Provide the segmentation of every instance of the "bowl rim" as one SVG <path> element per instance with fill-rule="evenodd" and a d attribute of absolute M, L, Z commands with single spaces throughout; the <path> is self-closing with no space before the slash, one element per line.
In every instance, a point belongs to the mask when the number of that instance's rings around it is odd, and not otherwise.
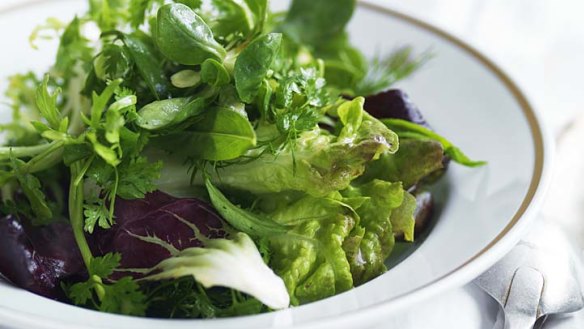
<path fill-rule="evenodd" d="M 355 310 L 336 316 L 328 316 L 296 325 L 297 328 L 310 328 L 345 326 L 352 324 L 368 323 L 375 314 L 386 314 L 404 309 L 408 306 L 434 296 L 443 291 L 468 283 L 487 269 L 506 254 L 519 240 L 536 216 L 550 180 L 551 159 L 553 150 L 549 131 L 542 125 L 541 116 L 515 81 L 498 64 L 467 41 L 455 34 L 404 11 L 393 8 L 379 0 L 358 0 L 358 6 L 377 11 L 417 27 L 433 35 L 450 43 L 477 61 L 498 79 L 501 84 L 510 92 L 522 111 L 529 126 L 534 149 L 534 168 L 529 187 L 520 206 L 504 228 L 489 244 L 458 267 L 426 284 L 411 291 L 374 304 L 362 309 Z M 19 324 L 47 328 L 63 328 L 69 324 L 62 323 L 29 313 L 0 307 L 0 318 L 10 319 Z M 23 1 L 0 8 L 0 16 L 41 4 L 80 0 L 23 0 Z M 147 319 L 162 325 L 169 322 L 215 322 L 232 321 L 246 317 L 237 317 L 224 319 L 198 320 Z M 127 317 L 120 315 L 110 315 L 114 317 Z"/>

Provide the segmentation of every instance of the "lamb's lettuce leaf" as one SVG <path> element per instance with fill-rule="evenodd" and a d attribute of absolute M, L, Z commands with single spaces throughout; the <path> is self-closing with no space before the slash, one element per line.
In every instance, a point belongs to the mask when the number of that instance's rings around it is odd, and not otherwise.
<path fill-rule="evenodd" d="M 243 50 L 236 60 L 234 70 L 234 75 L 235 83 L 239 96 L 241 100 L 250 104 L 259 92 L 263 81 L 274 62 L 279 51 L 282 40 L 282 34 L 272 33 L 263 36 L 257 39 Z"/>
<path fill-rule="evenodd" d="M 237 109 L 221 106 L 207 111 L 195 122 L 186 130 L 162 136 L 155 141 L 161 149 L 171 149 L 177 145 L 181 145 L 181 154 L 188 157 L 202 160 L 219 161 L 236 159 L 244 154 L 249 149 L 255 146 L 257 142 L 256 135 L 250 122 L 247 117 L 246 113 Z M 188 184 L 189 180 L 182 182 Z"/>
<path fill-rule="evenodd" d="M 351 18 L 356 5 L 356 0 L 326 1 L 298 0 L 294 0 L 288 13 L 282 28 L 290 38 L 299 43 L 316 46 L 339 34 L 343 33 L 345 27 Z"/>
<path fill-rule="evenodd" d="M 179 3 L 164 5 L 159 9 L 156 22 L 156 42 L 161 52 L 168 58 L 181 64 L 190 65 L 197 65 L 202 63 L 208 59 L 215 59 L 221 61 L 225 58 L 226 54 L 225 50 L 214 38 L 212 31 L 203 19 L 187 6 Z"/>
<path fill-rule="evenodd" d="M 267 18 L 268 10 L 268 0 L 213 0 L 208 4 L 214 9 L 205 12 L 210 22 L 210 26 L 214 34 L 217 38 L 231 42 L 236 41 L 243 41 L 247 39 L 251 36 L 262 31 Z"/>

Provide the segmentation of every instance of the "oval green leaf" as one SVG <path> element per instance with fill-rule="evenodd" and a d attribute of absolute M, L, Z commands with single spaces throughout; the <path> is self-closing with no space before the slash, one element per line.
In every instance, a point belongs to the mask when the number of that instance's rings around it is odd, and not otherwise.
<path fill-rule="evenodd" d="M 139 74 L 144 80 L 154 95 L 158 99 L 163 99 L 169 96 L 170 85 L 162 67 L 160 57 L 153 44 L 151 38 L 143 34 L 135 33 L 123 35 L 123 40 L 135 64 Z"/>
<path fill-rule="evenodd" d="M 342 33 L 353 14 L 356 4 L 356 0 L 317 1 L 313 0 L 295 0 L 293 1 L 282 28 L 291 39 L 298 43 L 302 43 L 314 46 L 319 46 Z"/>
<path fill-rule="evenodd" d="M 231 79 L 229 73 L 223 65 L 217 61 L 213 59 L 208 59 L 202 64 L 201 69 L 201 80 L 206 83 L 214 87 L 220 87 L 228 84 Z"/>
<path fill-rule="evenodd" d="M 282 35 L 277 33 L 270 33 L 257 39 L 244 49 L 236 61 L 234 71 L 234 77 L 236 86 L 240 99 L 247 103 L 251 103 L 257 95 L 259 91 L 263 81 L 266 77 L 270 68 L 274 62 L 281 46 Z"/>
<path fill-rule="evenodd" d="M 156 101 L 145 106 L 138 112 L 139 117 L 135 123 L 142 128 L 148 130 L 158 130 L 168 128 L 174 125 L 181 123 L 190 118 L 199 115 L 204 111 L 206 103 L 205 98 L 198 98 L 194 100 L 190 98 L 176 98 L 160 101 Z"/>
<path fill-rule="evenodd" d="M 156 39 L 158 46 L 163 54 L 168 58 L 181 64 L 188 65 L 198 65 L 211 58 L 222 62 L 226 54 L 225 50 L 220 44 L 215 41 L 212 31 L 202 18 L 197 15 L 192 9 L 185 5 L 176 3 L 163 6 L 159 9 L 157 17 L 156 35 Z"/>
<path fill-rule="evenodd" d="M 217 161 L 231 160 L 237 158 L 256 145 L 256 136 L 252 126 L 248 119 L 238 112 L 224 108 L 218 108 L 218 109 L 207 112 L 203 118 L 192 127 L 192 131 L 188 133 L 188 140 L 185 140 L 185 147 L 191 155 L 204 160 Z"/>

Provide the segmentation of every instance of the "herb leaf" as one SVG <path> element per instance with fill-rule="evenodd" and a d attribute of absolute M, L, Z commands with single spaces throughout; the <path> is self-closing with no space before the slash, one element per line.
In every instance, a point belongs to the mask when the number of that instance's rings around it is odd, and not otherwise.
<path fill-rule="evenodd" d="M 104 81 L 119 79 L 127 76 L 131 69 L 133 64 L 130 58 L 129 52 L 125 47 L 114 44 L 107 44 L 102 51 L 96 58 L 94 61 L 94 69 L 98 78 Z"/>
<path fill-rule="evenodd" d="M 57 99 L 62 90 L 58 89 L 52 94 L 50 94 L 48 85 L 49 81 L 49 77 L 47 74 L 44 79 L 42 84 L 37 88 L 36 97 L 36 103 L 39 110 L 41 114 L 48 122 L 50 127 L 54 129 L 59 131 L 61 127 L 61 115 L 57 107 Z"/>
<path fill-rule="evenodd" d="M 258 93 L 261 85 L 267 75 L 270 68 L 274 62 L 282 41 L 282 34 L 271 33 L 257 39 L 246 48 L 238 57 L 235 64 L 234 75 L 236 87 L 241 100 L 247 103 L 251 103 Z"/>
<path fill-rule="evenodd" d="M 92 260 L 89 267 L 89 271 L 90 275 L 94 275 L 103 278 L 108 278 L 114 271 L 118 267 L 121 260 L 121 254 L 116 254 L 111 253 L 101 257 L 97 257 Z"/>
<path fill-rule="evenodd" d="M 470 167 L 477 167 L 485 165 L 488 162 L 482 161 L 476 161 L 472 160 L 450 141 L 427 128 L 401 119 L 382 119 L 381 121 L 391 129 L 398 133 L 401 138 L 407 138 L 423 140 L 434 140 L 440 142 L 444 149 L 444 153 L 454 160 L 456 162 L 462 165 Z"/>
<path fill-rule="evenodd" d="M 42 188 L 40 180 L 35 176 L 27 172 L 25 168 L 26 164 L 22 161 L 15 158 L 11 158 L 11 162 L 14 172 L 22 191 L 30 203 L 31 209 L 35 216 L 31 219 L 34 225 L 45 225 L 49 223 L 53 220 L 53 213 Z"/>
<path fill-rule="evenodd" d="M 376 94 L 385 90 L 397 82 L 409 76 L 427 62 L 431 58 L 431 54 L 427 53 L 418 56 L 414 56 L 412 47 L 403 47 L 390 54 L 387 58 L 382 59 L 378 57 L 373 60 L 369 65 L 362 80 L 357 83 L 354 89 L 354 95 L 358 95 L 367 96 Z"/>
<path fill-rule="evenodd" d="M 57 76 L 67 79 L 72 78 L 76 73 L 76 69 L 78 69 L 77 62 L 87 63 L 91 62 L 93 55 L 93 50 L 90 45 L 89 41 L 81 32 L 82 24 L 81 19 L 75 17 L 66 28 L 61 38 L 54 66 L 55 72 Z"/>
<path fill-rule="evenodd" d="M 101 301 L 100 310 L 104 312 L 138 316 L 144 316 L 147 308 L 146 296 L 140 291 L 140 286 L 130 277 L 125 277 L 111 284 L 104 286 L 105 295 L 106 297 Z"/>
<path fill-rule="evenodd" d="M 306 0 L 294 0 L 286 18 L 283 28 L 286 34 L 298 43 L 316 46 L 342 33 L 353 14 L 356 4 L 355 0 L 320 1 Z"/>
<path fill-rule="evenodd" d="M 156 99 L 165 99 L 169 94 L 169 82 L 163 70 L 160 59 L 149 38 L 141 33 L 124 34 L 122 39 L 127 47 L 136 65 L 138 72 L 147 84 Z"/>
<path fill-rule="evenodd" d="M 147 308 L 146 296 L 140 290 L 139 284 L 130 277 L 125 277 L 110 284 L 104 284 L 103 280 L 110 276 L 119 265 L 121 258 L 121 254 L 114 254 L 110 253 L 102 257 L 96 257 L 91 260 L 88 268 L 90 277 L 88 281 L 77 283 L 68 288 L 68 295 L 76 305 L 88 305 L 90 301 L 97 304 L 100 311 L 111 313 L 115 313 L 128 315 L 143 316 Z"/>
<path fill-rule="evenodd" d="M 160 161 L 151 164 L 145 157 L 139 157 L 121 165 L 119 169 L 120 180 L 117 190 L 117 195 L 125 199 L 143 199 L 147 193 L 152 192 L 157 189 L 154 181 L 160 177 L 160 171 L 162 167 L 162 162 Z"/>
<path fill-rule="evenodd" d="M 109 210 L 105 206 L 103 200 L 99 200 L 97 204 L 85 204 L 83 213 L 85 218 L 84 230 L 92 235 L 96 226 L 96 225 L 104 229 L 109 229 L 112 224 L 109 217 Z"/>
<path fill-rule="evenodd" d="M 225 57 L 226 53 L 224 48 L 218 43 L 214 39 L 212 31 L 202 18 L 197 15 L 192 9 L 185 5 L 176 3 L 163 6 L 159 9 L 156 30 L 156 42 L 162 53 L 168 58 L 181 64 L 190 65 L 198 65 L 210 58 L 222 61 Z"/>

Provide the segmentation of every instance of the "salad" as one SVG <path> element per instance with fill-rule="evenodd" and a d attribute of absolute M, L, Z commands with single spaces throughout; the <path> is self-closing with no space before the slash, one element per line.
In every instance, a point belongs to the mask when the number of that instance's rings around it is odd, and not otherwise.
<path fill-rule="evenodd" d="M 397 243 L 410 243 L 431 215 L 432 197 L 429 188 L 444 172 L 450 160 L 466 166 L 481 166 L 483 162 L 471 160 L 448 140 L 434 132 L 405 93 L 390 86 L 411 74 L 430 57 L 426 54 L 416 56 L 408 46 L 387 56 L 369 60 L 351 44 L 345 29 L 356 7 L 355 0 L 293 0 L 288 12 L 270 13 L 268 0 L 89 0 L 89 11 L 67 23 L 50 18 L 33 32 L 30 43 L 37 48 L 45 37 L 59 35 L 60 43 L 54 64 L 43 76 L 32 72 L 12 76 L 7 94 L 13 121 L 0 125 L 5 145 L 0 147 L 0 274 L 12 284 L 48 298 L 104 312 L 163 318 L 208 318 L 254 314 L 299 305 L 336 295 L 365 283 L 387 271 L 386 261 Z"/>

